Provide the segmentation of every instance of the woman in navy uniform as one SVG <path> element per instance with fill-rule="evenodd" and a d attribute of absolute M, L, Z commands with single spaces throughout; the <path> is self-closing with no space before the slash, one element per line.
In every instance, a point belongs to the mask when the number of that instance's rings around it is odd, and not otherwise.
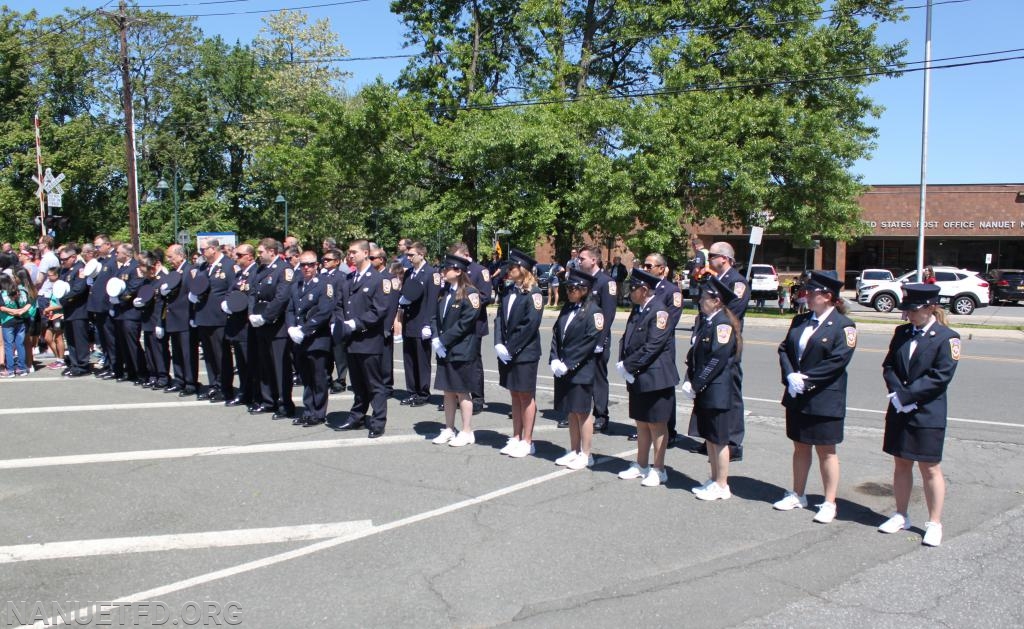
<path fill-rule="evenodd" d="M 899 308 L 906 311 L 910 323 L 897 327 L 882 365 L 890 402 L 886 416 L 883 451 L 895 457 L 893 481 L 896 512 L 878 528 L 881 532 L 891 533 L 911 527 L 908 510 L 913 481 L 913 465 L 916 460 L 922 476 L 924 492 L 929 518 L 925 525 L 923 545 L 939 546 L 942 538 L 941 518 L 946 485 L 940 468 L 947 417 L 946 391 L 955 373 L 961 351 L 960 335 L 945 325 L 945 313 L 938 305 L 940 289 L 936 284 L 906 284 Z"/>
<path fill-rule="evenodd" d="M 656 299 L 656 289 L 662 278 L 641 269 L 634 269 L 630 281 L 630 298 L 634 306 L 626 325 L 626 330 L 620 342 L 619 360 L 616 366 L 619 375 L 626 381 L 629 398 L 629 416 L 636 421 L 638 440 L 638 459 L 618 476 L 625 480 L 641 478 L 643 486 L 654 487 L 667 482 L 667 473 L 664 466 L 669 420 L 674 415 L 675 401 L 675 387 L 680 381 L 675 364 L 674 325 L 678 315 L 674 317 L 662 299 Z M 649 464 L 652 446 L 654 454 L 653 466 Z"/>
<path fill-rule="evenodd" d="M 739 369 L 742 345 L 740 320 L 726 306 L 738 297 L 716 277 L 710 276 L 702 283 L 699 304 L 701 314 L 695 325 L 687 358 L 687 379 L 681 390 L 693 401 L 693 418 L 690 425 L 690 436 L 704 438 L 707 444 L 711 478 L 702 485 L 691 489 L 698 499 L 705 500 L 727 499 L 731 497 L 728 480 L 730 428 L 744 412 Z"/>
<path fill-rule="evenodd" d="M 432 443 L 459 447 L 475 443 L 475 437 L 472 427 L 473 408 L 471 394 L 475 387 L 476 372 L 474 362 L 480 340 L 476 333 L 476 322 L 481 305 L 480 296 L 468 277 L 469 260 L 453 254 L 446 254 L 443 264 L 443 276 L 448 289 L 439 295 L 434 316 L 429 326 L 420 332 L 424 338 L 429 331 L 432 348 L 437 358 L 435 387 L 444 392 L 445 427 Z M 456 434 L 454 424 L 456 408 L 461 412 L 462 430 Z"/>
<path fill-rule="evenodd" d="M 534 454 L 535 448 L 532 442 L 532 435 L 536 417 L 536 402 L 535 398 L 538 364 L 542 353 L 539 330 L 543 315 L 544 298 L 532 270 L 537 265 L 536 260 L 515 248 L 509 252 L 508 277 L 514 284 L 501 301 L 495 320 L 495 350 L 498 360 L 499 384 L 510 391 L 513 426 L 513 433 L 506 445 L 500 452 L 514 458 L 520 458 Z"/>
<path fill-rule="evenodd" d="M 167 276 L 167 272 L 163 267 L 163 251 L 159 248 L 143 252 L 138 265 L 144 276 L 144 281 L 133 301 L 133 306 L 139 310 L 142 319 L 141 330 L 144 343 L 144 353 L 149 377 L 143 388 L 160 389 L 167 387 L 170 362 L 168 339 L 163 335 L 157 339 L 156 328 L 164 328 L 164 314 L 165 304 L 158 292 L 159 286 Z"/>
<path fill-rule="evenodd" d="M 303 413 L 292 421 L 293 425 L 314 426 L 325 422 L 328 396 L 327 365 L 331 352 L 331 324 L 335 299 L 333 283 L 318 276 L 317 257 L 313 251 L 304 251 L 299 258 L 301 278 L 292 285 L 291 295 L 286 314 L 288 327 L 286 331 L 293 343 L 293 350 L 303 386 Z"/>
<path fill-rule="evenodd" d="M 573 469 L 582 469 L 593 465 L 591 446 L 594 424 L 591 414 L 594 401 L 594 382 L 597 372 L 596 362 L 601 358 L 593 352 L 603 342 L 606 323 L 602 312 L 591 292 L 593 276 L 571 267 L 565 277 L 567 300 L 554 324 L 549 362 L 554 378 L 555 408 L 569 419 L 570 447 L 555 463 Z"/>
<path fill-rule="evenodd" d="M 788 387 L 781 402 L 786 409 L 786 432 L 794 446 L 792 458 L 793 489 L 773 505 L 776 510 L 789 510 L 807 507 L 805 491 L 813 454 L 812 448 L 817 452 L 824 490 L 824 502 L 818 506 L 814 522 L 827 523 L 834 519 L 840 468 L 835 446 L 843 440 L 847 382 L 847 367 L 853 355 L 857 340 L 857 330 L 853 321 L 846 317 L 846 306 L 839 294 L 843 282 L 813 270 L 806 285 L 810 313 L 795 315 L 787 334 L 778 349 L 783 385 Z"/>

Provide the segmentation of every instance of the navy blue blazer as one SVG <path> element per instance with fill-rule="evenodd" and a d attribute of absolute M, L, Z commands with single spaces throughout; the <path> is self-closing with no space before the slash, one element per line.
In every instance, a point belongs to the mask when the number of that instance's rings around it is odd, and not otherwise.
<path fill-rule="evenodd" d="M 909 414 L 908 425 L 923 428 L 944 428 L 946 424 L 947 408 L 946 391 L 955 373 L 961 353 L 961 340 L 958 333 L 935 321 L 926 333 L 917 337 L 917 346 L 912 357 L 908 357 L 912 336 L 913 325 L 907 324 L 896 328 L 883 364 L 883 377 L 889 392 L 895 392 L 903 405 L 917 404 L 918 408 Z M 886 421 L 894 418 L 896 412 L 890 403 L 887 408 Z"/>
<path fill-rule="evenodd" d="M 608 323 L 597 304 L 590 297 L 581 303 L 567 329 L 565 324 L 570 312 L 577 306 L 569 301 L 564 305 L 553 327 L 552 340 L 549 356 L 549 363 L 557 359 L 562 361 L 569 370 L 565 376 L 571 383 L 582 384 L 592 383 L 596 376 L 596 366 L 594 350 L 602 342 Z"/>
<path fill-rule="evenodd" d="M 183 262 L 179 268 L 170 272 L 181 274 L 181 281 L 177 288 L 173 290 L 164 298 L 167 305 L 165 311 L 165 330 L 169 333 L 178 333 L 190 330 L 189 322 L 192 314 L 191 304 L 188 300 L 189 284 L 196 271 L 189 262 Z"/>
<path fill-rule="evenodd" d="M 691 345 L 686 359 L 687 369 L 687 377 L 696 395 L 694 407 L 712 410 L 727 410 L 733 408 L 742 408 L 741 384 L 739 370 L 739 358 L 736 354 L 737 344 L 736 334 L 724 311 L 718 311 L 709 322 L 704 316 L 700 315 L 691 339 Z"/>
<path fill-rule="evenodd" d="M 781 403 L 787 408 L 807 414 L 829 417 L 844 417 L 846 408 L 847 378 L 847 367 L 853 355 L 857 340 L 857 330 L 854 322 L 834 309 L 827 317 L 821 321 L 809 338 L 802 356 L 798 360 L 799 341 L 813 313 L 805 313 L 795 316 L 785 338 L 778 347 L 782 385 L 788 385 L 788 375 L 798 372 L 806 376 L 804 393 L 794 398 L 786 391 Z"/>
<path fill-rule="evenodd" d="M 82 320 L 88 319 L 88 299 L 90 295 L 88 282 L 82 275 L 85 264 L 81 261 L 77 261 L 70 269 L 62 272 L 62 276 L 70 287 L 69 291 L 60 301 L 62 308 L 65 321 Z"/>
<path fill-rule="evenodd" d="M 404 313 L 404 323 L 403 336 L 409 338 L 420 338 L 422 328 L 429 325 L 435 314 L 435 309 L 442 282 L 440 273 L 436 272 L 430 265 L 425 263 L 419 271 L 412 269 L 407 270 L 404 276 L 400 295 L 411 303 L 402 306 Z"/>
<path fill-rule="evenodd" d="M 334 342 L 346 342 L 349 354 L 382 354 L 384 350 L 384 330 L 391 322 L 384 323 L 388 308 L 389 296 L 393 289 L 392 281 L 384 277 L 370 264 L 357 282 L 358 271 L 349 274 L 343 296 L 335 300 L 334 318 L 335 324 L 333 335 Z M 354 321 L 356 328 L 353 332 L 344 323 L 345 319 Z"/>
<path fill-rule="evenodd" d="M 524 292 L 516 288 L 511 289 L 503 298 L 495 318 L 495 331 L 494 340 L 496 345 L 500 344 L 504 345 L 512 357 L 511 363 L 521 363 L 538 362 L 542 353 L 539 330 L 543 316 L 544 299 L 540 287 L 534 286 L 530 291 Z M 511 294 L 516 295 L 510 310 L 506 305 Z"/>
<path fill-rule="evenodd" d="M 440 360 L 455 362 L 466 362 L 474 360 L 479 350 L 480 338 L 476 333 L 476 324 L 481 306 L 481 300 L 475 287 L 467 285 L 463 299 L 457 299 L 454 290 L 450 290 L 452 299 L 448 300 L 449 290 L 438 296 L 434 318 L 429 322 L 434 337 L 440 339 L 446 350 L 446 357 Z M 447 300 L 448 302 L 447 312 L 444 307 Z"/>
<path fill-rule="evenodd" d="M 679 377 L 675 362 L 675 337 L 671 314 L 660 299 L 656 295 L 643 306 L 637 306 L 630 314 L 623 337 L 620 340 L 619 359 L 626 371 L 635 377 L 635 381 L 627 386 L 628 391 L 644 392 L 655 391 L 676 386 L 679 382 Z"/>
<path fill-rule="evenodd" d="M 301 278 L 292 283 L 291 294 L 287 312 L 287 325 L 300 327 L 304 335 L 300 348 L 308 352 L 318 351 L 329 352 L 331 347 L 331 325 L 333 309 L 335 303 L 333 283 L 317 275 L 307 281 Z"/>
<path fill-rule="evenodd" d="M 199 296 L 199 300 L 194 306 L 194 320 L 197 326 L 224 326 L 227 321 L 227 314 L 222 311 L 221 304 L 231 290 L 235 283 L 235 276 L 234 263 L 225 256 L 222 256 L 212 264 L 204 261 L 197 272 L 207 274 L 209 278 L 209 289 Z"/>

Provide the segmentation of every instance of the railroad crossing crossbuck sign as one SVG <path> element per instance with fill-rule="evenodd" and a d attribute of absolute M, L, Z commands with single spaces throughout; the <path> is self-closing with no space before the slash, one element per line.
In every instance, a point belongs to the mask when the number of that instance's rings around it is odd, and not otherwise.
<path fill-rule="evenodd" d="M 47 196 L 47 207 L 62 207 L 62 201 L 63 189 L 59 184 L 66 178 L 63 173 L 54 176 L 51 169 L 47 167 L 41 187 Z M 32 176 L 32 180 L 39 184 L 41 184 L 36 176 Z"/>

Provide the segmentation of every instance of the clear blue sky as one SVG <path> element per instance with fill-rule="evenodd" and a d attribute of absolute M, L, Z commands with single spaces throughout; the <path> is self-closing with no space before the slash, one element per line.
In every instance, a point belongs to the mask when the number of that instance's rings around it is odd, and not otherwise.
<path fill-rule="evenodd" d="M 928 183 L 1024 183 L 1024 126 L 1020 112 L 1024 110 L 1024 58 L 1000 63 L 933 70 L 928 169 Z M 923 72 L 910 72 L 897 79 L 884 78 L 868 89 L 870 95 L 886 112 L 874 122 L 880 132 L 872 159 L 857 163 L 853 170 L 868 184 L 918 183 L 920 172 Z M 1024 0 L 968 0 L 946 4 L 947 0 L 934 0 L 932 31 L 932 55 L 936 65 L 1024 55 L 1024 51 L 945 62 L 939 59 L 1024 47 Z M 353 57 L 403 54 L 403 26 L 389 10 L 390 0 L 368 0 L 335 6 L 303 9 L 313 18 L 327 18 Z M 139 0 L 142 5 L 169 5 L 158 10 L 181 15 L 269 10 L 327 3 L 332 0 Z M 261 27 L 261 14 L 197 17 L 197 24 L 208 35 L 219 34 L 227 40 L 249 42 Z M 908 9 L 909 21 L 880 28 L 878 37 L 885 42 L 909 40 L 908 61 L 924 60 L 925 9 Z M 341 65 L 355 75 L 346 86 L 350 93 L 379 76 L 391 82 L 406 62 L 399 60 L 352 61 Z M 23 12 L 35 6 L 45 13 L 59 13 L 63 3 L 33 0 L 12 0 L 5 4 Z M 927 0 L 904 0 L 904 6 L 924 5 Z M 85 6 L 96 8 L 106 0 L 94 0 Z"/>

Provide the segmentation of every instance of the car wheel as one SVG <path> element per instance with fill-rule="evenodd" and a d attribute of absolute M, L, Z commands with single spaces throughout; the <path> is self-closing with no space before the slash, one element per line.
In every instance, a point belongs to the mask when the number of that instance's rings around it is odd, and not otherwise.
<path fill-rule="evenodd" d="M 883 312 L 891 312 L 896 305 L 896 300 L 890 293 L 883 293 L 875 297 L 872 302 L 872 306 L 876 311 Z"/>
<path fill-rule="evenodd" d="M 952 309 L 955 314 L 964 315 L 971 315 L 975 309 L 975 302 L 970 296 L 960 296 L 955 299 L 952 305 Z"/>

